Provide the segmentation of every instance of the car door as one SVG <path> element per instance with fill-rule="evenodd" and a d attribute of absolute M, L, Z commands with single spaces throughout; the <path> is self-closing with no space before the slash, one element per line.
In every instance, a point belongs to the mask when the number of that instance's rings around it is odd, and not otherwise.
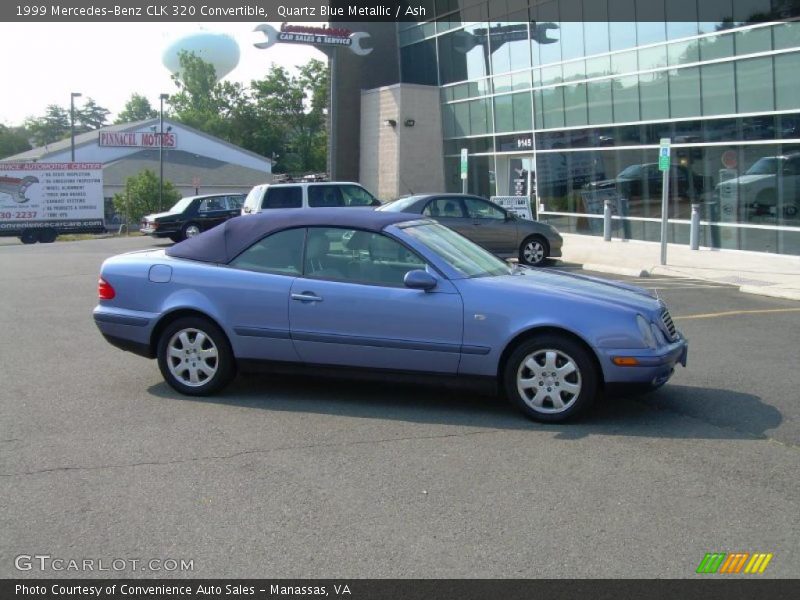
<path fill-rule="evenodd" d="M 461 297 L 449 281 L 437 273 L 439 285 L 430 292 L 406 288 L 402 279 L 409 270 L 429 268 L 422 259 L 397 241 L 381 233 L 339 228 L 308 228 L 303 275 L 292 282 L 289 304 L 289 316 L 292 338 L 301 360 L 305 363 L 456 374 L 460 357 L 463 322 Z"/>
<path fill-rule="evenodd" d="M 290 336 L 288 306 L 292 283 L 302 273 L 302 257 L 305 234 L 305 228 L 295 228 L 274 233 L 255 243 L 221 269 L 214 287 L 217 293 L 225 296 L 217 304 L 225 309 L 224 321 L 228 324 L 233 333 L 231 340 L 238 358 L 258 360 L 293 361 L 299 360 Z"/>
<path fill-rule="evenodd" d="M 482 199 L 471 197 L 464 197 L 464 204 L 471 229 L 467 237 L 474 241 L 491 252 L 503 254 L 517 254 L 518 245 L 517 232 L 517 222 L 507 218 L 507 214 L 502 208 Z"/>

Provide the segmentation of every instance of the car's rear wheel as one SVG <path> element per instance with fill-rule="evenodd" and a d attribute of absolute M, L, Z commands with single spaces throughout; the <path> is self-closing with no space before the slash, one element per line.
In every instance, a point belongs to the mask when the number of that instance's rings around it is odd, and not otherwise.
<path fill-rule="evenodd" d="M 158 341 L 158 364 L 165 381 L 178 392 L 194 396 L 204 396 L 212 394 L 223 388 L 235 376 L 235 365 L 233 355 L 226 336 L 222 330 L 209 320 L 201 317 L 185 317 L 177 320 L 166 327 Z"/>
<path fill-rule="evenodd" d="M 57 238 L 57 233 L 54 229 L 50 228 L 46 228 L 39 233 L 39 241 L 42 243 L 53 243 Z"/>
<path fill-rule="evenodd" d="M 197 236 L 201 233 L 200 227 L 194 223 L 188 223 L 181 229 L 181 237 L 183 240 Z"/>
<path fill-rule="evenodd" d="M 579 343 L 565 336 L 547 334 L 524 341 L 514 350 L 506 364 L 503 376 L 503 385 L 508 398 L 529 417 L 537 421 L 558 422 L 568 420 L 588 408 L 594 400 L 598 390 L 598 374 L 593 360 L 588 351 Z"/>
<path fill-rule="evenodd" d="M 539 266 L 545 261 L 549 253 L 549 247 L 547 241 L 541 236 L 535 235 L 525 239 L 520 247 L 519 254 L 519 261 L 524 264 L 532 266 Z"/>
<path fill-rule="evenodd" d="M 22 232 L 19 238 L 23 244 L 36 244 L 39 240 L 39 235 L 37 231 L 31 229 L 27 229 Z"/>

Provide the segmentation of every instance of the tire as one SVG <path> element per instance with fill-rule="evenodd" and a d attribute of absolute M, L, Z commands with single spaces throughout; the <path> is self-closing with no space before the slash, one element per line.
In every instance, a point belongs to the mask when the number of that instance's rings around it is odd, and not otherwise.
<path fill-rule="evenodd" d="M 217 325 L 204 317 L 181 317 L 166 327 L 159 338 L 157 354 L 159 368 L 166 382 L 175 390 L 188 396 L 207 396 L 216 393 L 229 383 L 235 375 L 235 361 L 227 337 Z M 198 339 L 202 333 L 203 339 Z"/>
<path fill-rule="evenodd" d="M 56 239 L 58 235 L 54 229 L 45 229 L 39 232 L 39 241 L 42 243 L 53 243 Z"/>
<path fill-rule="evenodd" d="M 36 230 L 28 229 L 23 231 L 19 238 L 23 244 L 36 244 L 39 240 L 39 234 Z"/>
<path fill-rule="evenodd" d="M 505 366 L 503 374 L 503 387 L 509 400 L 531 419 L 544 422 L 564 422 L 585 411 L 596 399 L 598 388 L 598 373 L 592 356 L 580 343 L 568 337 L 555 334 L 545 334 L 524 341 L 513 351 Z"/>
<path fill-rule="evenodd" d="M 185 224 L 181 230 L 180 235 L 181 241 L 185 240 L 189 238 L 194 237 L 201 232 L 200 227 L 196 224 L 191 222 L 186 224 Z"/>
<path fill-rule="evenodd" d="M 539 266 L 543 264 L 549 255 L 549 245 L 545 238 L 539 235 L 534 235 L 525 239 L 521 245 L 519 251 L 519 262 L 526 265 L 533 266 Z"/>
<path fill-rule="evenodd" d="M 171 234 L 168 236 L 173 242 L 178 243 L 178 242 L 182 241 L 183 237 L 180 233 L 174 233 L 176 234 Z"/>

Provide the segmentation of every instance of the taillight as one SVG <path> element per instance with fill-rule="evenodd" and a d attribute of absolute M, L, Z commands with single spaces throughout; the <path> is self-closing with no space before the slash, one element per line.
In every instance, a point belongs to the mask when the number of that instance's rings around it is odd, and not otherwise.
<path fill-rule="evenodd" d="M 115 291 L 112 286 L 101 277 L 100 277 L 98 281 L 98 296 L 100 300 L 112 300 L 115 296 Z"/>

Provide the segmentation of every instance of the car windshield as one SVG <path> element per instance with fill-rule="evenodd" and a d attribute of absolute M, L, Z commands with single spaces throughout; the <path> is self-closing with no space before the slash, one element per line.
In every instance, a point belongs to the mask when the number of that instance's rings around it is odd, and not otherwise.
<path fill-rule="evenodd" d="M 511 274 L 511 268 L 508 264 L 454 231 L 442 225 L 434 223 L 424 223 L 426 224 L 412 225 L 404 228 L 404 232 L 429 248 L 445 261 L 451 267 L 466 277 L 471 278 L 506 275 Z"/>
<path fill-rule="evenodd" d="M 192 202 L 193 198 L 189 197 L 188 198 L 184 198 L 180 200 L 171 207 L 168 212 L 173 214 L 178 213 L 182 213 Z"/>
<path fill-rule="evenodd" d="M 746 172 L 747 175 L 773 175 L 777 174 L 778 166 L 778 158 L 774 157 L 763 157 L 754 163 Z"/>
<path fill-rule="evenodd" d="M 618 174 L 618 178 L 625 179 L 632 179 L 639 178 L 642 173 L 642 165 L 636 164 L 637 165 L 632 165 L 626 168 Z"/>
<path fill-rule="evenodd" d="M 385 204 L 377 208 L 376 210 L 381 211 L 404 212 L 403 211 L 417 201 L 419 198 L 416 196 L 409 196 L 411 197 L 401 198 L 390 203 Z"/>

